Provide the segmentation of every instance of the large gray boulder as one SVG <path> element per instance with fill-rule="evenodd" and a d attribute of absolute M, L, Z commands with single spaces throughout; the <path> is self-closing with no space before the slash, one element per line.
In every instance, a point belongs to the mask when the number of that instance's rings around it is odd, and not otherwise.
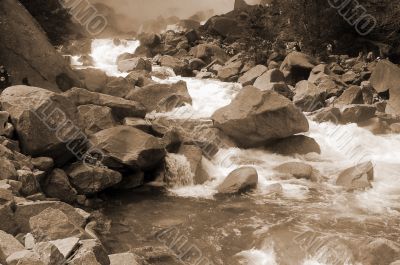
<path fill-rule="evenodd" d="M 41 29 L 39 25 L 18 0 L 2 0 L 0 4 L 0 61 L 2 65 L 6 66 L 13 78 L 13 84 L 22 84 L 22 80 L 26 77 L 31 85 L 36 86 L 55 91 L 65 91 L 78 84 L 79 80 L 68 64 L 63 58 L 55 49 L 48 39 L 45 32 Z"/>
<path fill-rule="evenodd" d="M 244 147 L 260 147 L 274 140 L 288 137 L 295 134 L 308 131 L 309 127 L 307 119 L 301 111 L 293 105 L 290 100 L 272 91 L 263 91 L 251 86 L 247 86 L 241 90 L 234 100 L 229 105 L 218 110 L 214 113 L 212 117 L 215 126 L 231 137 L 240 145 Z"/>
<path fill-rule="evenodd" d="M 89 105 L 83 105 L 78 107 L 79 115 L 82 122 L 82 125 L 86 134 L 90 135 L 99 131 L 113 127 L 117 124 L 113 116 L 111 108 L 105 106 Z"/>
<path fill-rule="evenodd" d="M 238 81 L 240 83 L 244 86 L 253 85 L 256 80 L 265 73 L 268 69 L 266 66 L 262 65 L 256 65 L 241 76 Z"/>
<path fill-rule="evenodd" d="M 235 170 L 230 173 L 226 178 L 217 188 L 218 192 L 221 194 L 231 194 L 240 192 L 248 190 L 256 187 L 258 183 L 258 173 L 254 168 L 250 167 L 243 167 Z"/>
<path fill-rule="evenodd" d="M 23 153 L 33 156 L 46 156 L 54 158 L 60 164 L 69 159 L 72 155 L 68 150 L 66 145 L 71 136 L 71 126 L 80 127 L 80 123 L 77 118 L 78 114 L 76 107 L 65 95 L 52 92 L 41 88 L 25 86 L 13 86 L 4 90 L 0 97 L 0 101 L 3 109 L 10 113 L 11 119 L 19 138 L 20 143 Z M 69 121 L 70 126 L 64 126 Z"/>
<path fill-rule="evenodd" d="M 166 153 L 162 139 L 157 138 L 142 131 L 128 126 L 118 126 L 116 127 L 104 130 L 92 135 L 90 139 L 95 147 L 103 152 L 104 156 L 103 160 L 103 164 L 112 168 L 117 168 L 127 166 L 136 169 L 147 169 L 156 166 L 164 157 Z"/>
<path fill-rule="evenodd" d="M 306 112 L 311 112 L 319 109 L 325 106 L 326 92 L 317 87 L 316 85 L 308 81 L 304 80 L 297 83 L 295 89 L 295 94 L 293 98 L 294 104 L 301 109 Z"/>

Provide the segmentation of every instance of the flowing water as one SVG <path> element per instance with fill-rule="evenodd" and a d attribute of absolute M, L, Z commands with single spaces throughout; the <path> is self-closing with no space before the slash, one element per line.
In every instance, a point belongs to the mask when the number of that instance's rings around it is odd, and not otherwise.
<path fill-rule="evenodd" d="M 382 238 L 400 243 L 400 160 L 400 135 L 389 135 L 377 136 L 353 124 L 346 125 L 320 124 L 310 121 L 310 130 L 307 134 L 319 143 L 322 153 L 302 156 L 281 156 L 262 149 L 243 150 L 238 148 L 221 149 L 212 161 L 204 159 L 204 167 L 213 179 L 202 185 L 192 185 L 190 172 L 184 170 L 186 161 L 181 157 L 172 157 L 174 163 L 183 163 L 182 168 L 176 168 L 181 180 L 167 192 L 158 192 L 146 188 L 109 195 L 110 202 L 104 211 L 112 221 L 111 233 L 105 236 L 107 248 L 116 253 L 147 245 L 167 245 L 188 264 L 238 264 L 261 265 L 317 265 L 360 264 L 357 254 L 359 247 L 364 246 L 373 239 Z M 177 118 L 184 116 L 194 119 L 209 118 L 214 111 L 228 104 L 241 88 L 239 84 L 221 82 L 214 80 L 202 80 L 172 76 L 166 80 L 154 79 L 165 83 L 185 80 L 194 105 L 183 107 L 170 113 L 155 113 L 151 115 L 165 115 Z M 242 166 L 254 166 L 259 174 L 259 184 L 256 190 L 239 196 L 221 197 L 216 194 L 216 188 L 231 171 Z M 373 161 L 375 178 L 371 189 L 349 193 L 334 185 L 337 175 L 341 170 L 365 161 Z M 300 161 L 308 163 L 320 171 L 327 179 L 321 183 L 313 183 L 306 180 L 284 180 L 272 169 L 278 165 L 289 161 Z M 104 69 L 110 75 L 125 75 L 116 71 L 114 60 L 119 53 L 126 52 L 125 48 L 115 47 L 111 41 L 99 40 L 94 42 L 92 54 L 98 67 Z M 196 259 L 188 257 L 183 249 L 196 249 Z M 179 244 L 172 244 L 166 239 L 174 237 Z M 130 50 L 139 44 L 131 42 Z M 280 184 L 282 188 L 278 188 L 272 184 Z"/>

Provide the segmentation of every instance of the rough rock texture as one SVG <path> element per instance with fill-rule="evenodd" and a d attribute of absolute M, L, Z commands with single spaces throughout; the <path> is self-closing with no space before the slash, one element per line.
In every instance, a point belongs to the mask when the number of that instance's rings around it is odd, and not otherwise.
<path fill-rule="evenodd" d="M 244 191 L 256 187 L 258 183 L 258 173 L 254 168 L 250 167 L 243 167 L 235 170 L 230 173 L 226 178 L 217 188 L 219 193 L 224 194 L 230 194 Z"/>
<path fill-rule="evenodd" d="M 40 256 L 40 260 L 45 264 L 52 265 L 61 265 L 65 264 L 65 259 L 63 255 L 59 250 L 53 243 L 47 242 L 39 242 L 39 243 L 35 245 L 33 250 Z"/>
<path fill-rule="evenodd" d="M 122 253 L 109 255 L 110 263 L 110 265 L 139 265 L 138 261 L 138 257 L 135 254 L 127 252 L 128 253 Z"/>
<path fill-rule="evenodd" d="M 87 239 L 89 240 L 84 240 L 80 241 L 80 246 L 71 260 L 66 263 L 69 265 L 80 265 L 84 264 L 91 265 L 109 265 L 110 261 L 108 256 L 105 250 L 101 244 L 97 241 L 92 239 Z"/>
<path fill-rule="evenodd" d="M 375 117 L 376 109 L 376 107 L 369 105 L 347 105 L 341 109 L 341 122 L 345 124 L 350 123 L 356 123 L 363 122 L 370 119 L 371 118 Z"/>
<path fill-rule="evenodd" d="M 12 254 L 16 252 L 24 250 L 24 246 L 16 239 L 11 235 L 5 232 L 0 230 L 0 262 L 7 265 L 6 260 L 11 254 Z"/>
<path fill-rule="evenodd" d="M 311 112 L 319 109 L 325 106 L 326 92 L 320 89 L 312 83 L 308 81 L 304 80 L 297 83 L 295 89 L 295 95 L 293 98 L 294 104 L 301 109 L 306 112 Z"/>
<path fill-rule="evenodd" d="M 145 70 L 149 72 L 153 71 L 152 70 L 152 66 L 151 61 L 143 58 L 132 58 L 130 59 L 122 60 L 118 62 L 118 70 L 121 72 L 129 72 L 135 70 Z"/>
<path fill-rule="evenodd" d="M 321 176 L 319 171 L 315 169 L 310 165 L 304 163 L 298 162 L 289 162 L 281 165 L 273 169 L 280 173 L 299 179 L 305 179 L 310 180 L 314 182 L 318 182 L 320 180 Z"/>
<path fill-rule="evenodd" d="M 238 81 L 240 83 L 244 86 L 253 85 L 256 80 L 265 73 L 268 69 L 266 66 L 262 65 L 256 65 L 241 76 Z"/>
<path fill-rule="evenodd" d="M 67 259 L 73 252 L 78 246 L 79 238 L 75 237 L 71 237 L 67 238 L 61 239 L 50 241 L 48 241 L 57 247 L 57 248 L 64 257 L 65 258 Z"/>
<path fill-rule="evenodd" d="M 30 218 L 39 214 L 46 209 L 50 207 L 53 208 L 58 209 L 65 213 L 76 226 L 83 227 L 86 222 L 85 218 L 79 213 L 75 209 L 75 208 L 65 203 L 54 201 L 39 201 L 37 202 L 25 202 L 16 204 L 15 219 L 21 231 L 22 232 L 26 233 L 30 231 L 29 222 Z"/>
<path fill-rule="evenodd" d="M 358 86 L 350 86 L 349 88 L 345 90 L 341 96 L 334 101 L 334 105 L 337 107 L 340 107 L 352 104 L 364 104 L 363 94 L 361 88 Z"/>
<path fill-rule="evenodd" d="M 84 69 L 76 70 L 76 71 L 81 81 L 83 86 L 90 91 L 95 92 L 101 92 L 104 88 L 106 85 L 108 81 L 108 76 L 102 70 L 90 68 L 86 68 L 88 69 Z"/>
<path fill-rule="evenodd" d="M 61 239 L 69 237 L 82 237 L 85 233 L 83 229 L 75 224 L 70 217 L 60 210 L 48 207 L 37 215 L 30 218 L 29 223 L 32 234 L 37 242 L 41 242 L 53 240 Z"/>
<path fill-rule="evenodd" d="M 77 106 L 86 105 L 92 105 L 105 106 L 111 108 L 113 114 L 115 118 L 122 119 L 126 117 L 144 117 L 146 113 L 145 107 L 141 104 L 137 102 L 124 99 L 112 96 L 99 93 L 91 92 L 87 90 L 80 88 L 74 88 L 63 94 Z"/>
<path fill-rule="evenodd" d="M 285 59 L 281 65 L 280 69 L 284 74 L 287 79 L 292 81 L 292 82 L 296 83 L 301 80 L 308 80 L 311 70 L 315 67 L 316 63 L 313 58 L 303 53 L 299 52 L 291 52 Z"/>
<path fill-rule="evenodd" d="M 269 84 L 274 83 L 276 83 L 285 82 L 285 78 L 283 74 L 280 70 L 276 69 L 273 69 L 269 70 L 257 78 L 254 83 L 254 86 L 262 90 L 268 90 L 267 88 Z"/>
<path fill-rule="evenodd" d="M 23 78 L 28 78 L 30 85 L 41 87 L 55 91 L 64 91 L 69 89 L 79 83 L 78 78 L 63 58 L 48 41 L 45 33 L 38 24 L 21 4 L 16 0 L 1 0 L 0 5 L 0 63 L 5 66 L 13 77 L 14 84 L 22 84 Z"/>
<path fill-rule="evenodd" d="M 348 190 L 363 189 L 372 187 L 370 182 L 374 179 L 374 168 L 372 162 L 366 162 L 347 169 L 340 173 L 336 182 L 336 184 L 343 187 Z"/>
<path fill-rule="evenodd" d="M 168 67 L 172 68 L 176 75 L 187 75 L 188 73 L 189 67 L 187 62 L 184 62 L 184 61 L 174 57 L 167 55 L 166 55 L 162 57 L 160 61 L 161 66 Z"/>
<path fill-rule="evenodd" d="M 77 189 L 80 194 L 94 194 L 119 183 L 122 179 L 122 175 L 120 173 L 104 167 L 99 167 L 81 163 L 82 162 L 77 162 L 68 167 L 66 171 L 73 186 Z"/>
<path fill-rule="evenodd" d="M 321 152 L 320 146 L 318 144 L 314 139 L 303 135 L 296 135 L 283 139 L 279 140 L 274 143 L 267 148 L 273 152 L 284 155 L 305 154 L 312 153 L 316 153 L 320 154 Z"/>
<path fill-rule="evenodd" d="M 130 93 L 127 99 L 136 101 L 142 103 L 146 108 L 149 113 L 154 110 L 161 111 L 170 111 L 176 107 L 179 107 L 185 104 L 192 104 L 192 99 L 188 92 L 186 82 L 182 81 L 177 82 L 179 83 L 171 84 L 151 84 L 144 87 L 136 90 L 132 93 Z"/>
<path fill-rule="evenodd" d="M 218 72 L 218 78 L 223 81 L 236 81 L 238 78 L 239 73 L 242 68 L 243 64 L 241 61 L 236 61 L 234 62 L 228 63 L 224 66 L 219 69 Z"/>
<path fill-rule="evenodd" d="M 12 122 L 18 135 L 23 152 L 29 155 L 36 156 L 48 156 L 54 158 L 60 165 L 73 155 L 66 149 L 66 143 L 71 137 L 71 129 L 76 134 L 76 130 L 71 125 L 79 127 L 81 123 L 77 120 L 78 114 L 75 105 L 68 98 L 61 94 L 57 94 L 41 88 L 24 86 L 12 86 L 3 91 L 1 95 L 0 100 L 3 109 L 10 113 Z M 71 121 L 68 126 L 64 126 L 67 120 Z"/>
<path fill-rule="evenodd" d="M 196 58 L 201 59 L 208 64 L 214 61 L 217 62 L 222 65 L 226 62 L 229 58 L 225 51 L 218 46 L 213 44 L 200 44 L 190 49 L 190 54 L 194 56 Z"/>
<path fill-rule="evenodd" d="M 85 129 L 85 133 L 88 135 L 98 132 L 102 130 L 110 128 L 115 126 L 116 122 L 112 114 L 112 109 L 108 107 L 104 106 L 88 105 L 83 105 L 78 107 L 79 114 L 82 124 Z"/>
<path fill-rule="evenodd" d="M 166 153 L 161 139 L 157 138 L 142 131 L 128 126 L 119 126 L 101 131 L 95 134 L 90 138 L 93 142 L 94 146 L 103 152 L 105 156 L 103 162 L 103 164 L 112 168 L 117 168 L 123 166 L 127 166 L 136 169 L 145 169 L 150 168 L 158 164 L 165 155 Z"/>
<path fill-rule="evenodd" d="M 72 187 L 66 174 L 62 169 L 54 169 L 48 177 L 44 189 L 44 191 L 47 196 L 53 198 L 57 198 L 64 202 L 71 203 L 75 202 L 77 198 L 77 191 Z"/>
<path fill-rule="evenodd" d="M 258 147 L 273 140 L 287 137 L 297 133 L 308 131 L 309 127 L 307 120 L 301 111 L 294 106 L 290 100 L 272 91 L 263 91 L 251 86 L 242 89 L 231 104 L 218 110 L 213 114 L 212 118 L 216 127 L 220 129 L 226 134 L 231 137 L 239 144 L 244 147 Z"/>

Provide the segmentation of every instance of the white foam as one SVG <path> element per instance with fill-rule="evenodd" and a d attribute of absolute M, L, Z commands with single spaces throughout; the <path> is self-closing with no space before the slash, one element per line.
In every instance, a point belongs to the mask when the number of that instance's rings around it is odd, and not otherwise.
<path fill-rule="evenodd" d="M 124 53 L 134 53 L 141 43 L 137 40 L 121 40 L 121 45 L 116 45 L 112 39 L 93 39 L 91 46 L 91 57 L 93 58 L 95 67 L 104 71 L 107 75 L 112 76 L 126 76 L 126 73 L 119 72 L 116 63 L 118 56 Z"/>

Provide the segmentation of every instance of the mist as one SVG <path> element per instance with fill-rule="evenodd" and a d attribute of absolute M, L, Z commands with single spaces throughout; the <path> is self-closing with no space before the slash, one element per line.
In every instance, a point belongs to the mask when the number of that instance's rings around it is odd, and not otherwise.
<path fill-rule="evenodd" d="M 161 16 L 167 17 L 172 16 L 177 16 L 182 19 L 187 18 L 199 11 L 201 11 L 213 9 L 215 14 L 219 14 L 228 12 L 232 10 L 234 5 L 234 0 L 204 0 L 200 1 L 190 0 L 92 0 L 92 2 L 105 4 L 113 8 L 116 13 L 126 16 L 137 21 L 142 21 L 155 18 Z"/>

